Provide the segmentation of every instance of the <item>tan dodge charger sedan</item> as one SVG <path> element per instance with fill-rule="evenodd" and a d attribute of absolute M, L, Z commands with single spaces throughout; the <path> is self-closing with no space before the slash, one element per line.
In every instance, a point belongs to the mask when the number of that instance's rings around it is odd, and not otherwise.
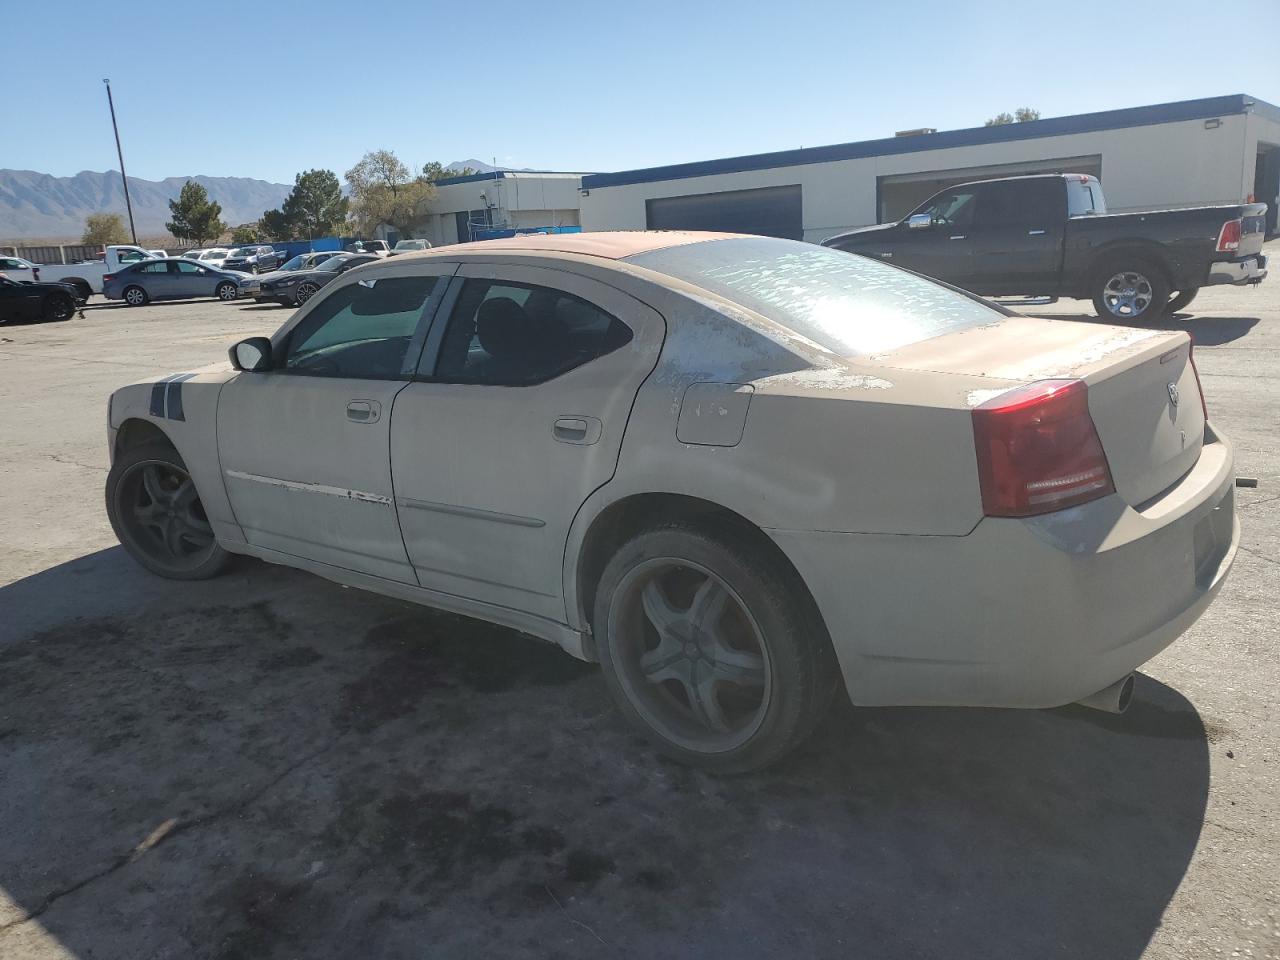
<path fill-rule="evenodd" d="M 309 570 L 334 581 L 505 624 L 599 663 L 620 710 L 667 754 L 717 772 L 751 770 L 783 756 L 813 728 L 840 682 L 855 705 L 1055 706 L 1076 701 L 1120 711 L 1132 692 L 1131 672 L 1176 639 L 1212 601 L 1233 561 L 1239 534 L 1233 506 L 1232 447 L 1209 424 L 1186 333 L 1027 318 L 885 263 L 800 242 L 720 233 L 638 232 L 531 237 L 441 248 L 357 267 L 305 305 L 276 334 L 235 344 L 230 364 L 121 388 L 111 397 L 107 510 L 121 542 L 145 568 L 176 579 L 214 576 L 235 553 Z"/>

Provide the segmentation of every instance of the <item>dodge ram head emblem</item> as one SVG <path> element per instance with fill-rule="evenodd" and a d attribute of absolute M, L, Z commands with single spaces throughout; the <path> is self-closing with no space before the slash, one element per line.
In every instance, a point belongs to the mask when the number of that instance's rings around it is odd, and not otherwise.
<path fill-rule="evenodd" d="M 1170 401 L 1173 407 L 1177 408 L 1179 401 L 1179 394 L 1178 387 L 1173 383 L 1168 383 L 1167 388 Z"/>

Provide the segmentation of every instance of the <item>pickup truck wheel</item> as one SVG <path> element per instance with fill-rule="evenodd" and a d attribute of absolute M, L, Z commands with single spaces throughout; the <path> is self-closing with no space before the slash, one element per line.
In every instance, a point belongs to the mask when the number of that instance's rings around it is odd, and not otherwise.
<path fill-rule="evenodd" d="M 1103 320 L 1154 322 L 1162 316 L 1167 306 L 1170 294 L 1169 286 L 1158 266 L 1142 260 L 1116 261 L 1100 269 L 1095 280 L 1093 302 L 1097 313 Z"/>
<path fill-rule="evenodd" d="M 62 321 L 69 320 L 74 314 L 75 306 L 72 296 L 68 294 L 52 293 L 44 301 L 42 316 L 47 321 Z"/>
<path fill-rule="evenodd" d="M 92 288 L 88 282 L 79 278 L 70 278 L 59 282 L 76 288 L 76 298 L 81 302 L 86 302 L 92 294 Z"/>
<path fill-rule="evenodd" d="M 166 442 L 154 441 L 127 449 L 117 456 L 108 475 L 105 492 L 108 517 L 121 544 L 135 561 L 153 573 L 172 579 L 186 580 L 205 579 L 219 574 L 229 561 L 230 555 L 218 545 L 191 476 L 178 452 Z"/>
<path fill-rule="evenodd" d="M 141 306 L 147 304 L 149 300 L 149 296 L 144 289 L 135 285 L 126 288 L 123 292 L 123 298 L 126 304 L 130 306 Z"/>
<path fill-rule="evenodd" d="M 1167 306 L 1167 310 L 1170 314 L 1175 313 L 1183 309 L 1191 303 L 1199 292 L 1199 287 L 1194 287 L 1187 290 L 1177 292 L 1170 300 Z"/>

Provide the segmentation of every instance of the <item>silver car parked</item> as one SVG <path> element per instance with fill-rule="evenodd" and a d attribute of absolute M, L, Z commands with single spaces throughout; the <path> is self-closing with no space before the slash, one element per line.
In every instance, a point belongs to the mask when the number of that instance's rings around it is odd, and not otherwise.
<path fill-rule="evenodd" d="M 247 275 L 223 270 L 184 258 L 167 258 L 141 262 L 103 277 L 104 297 L 113 300 L 124 300 L 129 306 L 142 306 L 153 300 L 186 299 L 210 297 L 225 301 L 232 301 L 240 298 Z"/>

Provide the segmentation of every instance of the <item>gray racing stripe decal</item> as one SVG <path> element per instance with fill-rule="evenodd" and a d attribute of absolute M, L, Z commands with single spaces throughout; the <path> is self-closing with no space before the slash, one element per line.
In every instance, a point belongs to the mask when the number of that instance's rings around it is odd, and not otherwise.
<path fill-rule="evenodd" d="M 170 375 L 155 382 L 152 387 L 149 409 L 150 415 L 154 417 L 165 417 L 165 400 L 167 383 L 176 375 Z"/>
<path fill-rule="evenodd" d="M 195 374 L 181 374 L 169 380 L 166 389 L 166 398 L 165 405 L 167 418 L 172 420 L 185 421 L 182 396 L 182 383 L 194 378 Z"/>

